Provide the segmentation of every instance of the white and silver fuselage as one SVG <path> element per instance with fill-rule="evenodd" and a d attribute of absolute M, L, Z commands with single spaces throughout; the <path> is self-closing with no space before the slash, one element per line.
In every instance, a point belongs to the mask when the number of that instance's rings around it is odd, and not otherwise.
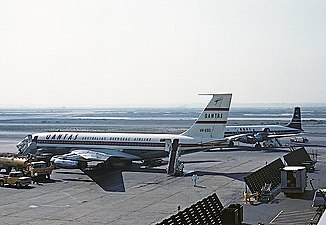
<path fill-rule="evenodd" d="M 246 134 L 262 132 L 269 132 L 275 134 L 283 135 L 286 134 L 296 134 L 302 132 L 302 130 L 297 129 L 289 127 L 278 125 L 266 125 L 262 126 L 258 125 L 249 125 L 247 126 L 226 126 L 225 134 L 225 137 L 227 137 L 239 134 Z"/>
<path fill-rule="evenodd" d="M 225 142 L 225 147 L 229 142 L 226 140 L 221 140 L 217 141 L 213 139 L 198 139 L 182 135 L 170 134 L 157 134 L 135 133 L 101 133 L 67 132 L 52 132 L 46 133 L 33 134 L 32 141 L 36 143 L 38 149 L 47 150 L 59 149 L 65 152 L 67 152 L 78 149 L 93 149 L 105 153 L 106 149 L 119 151 L 131 154 L 136 156 L 135 161 L 138 157 L 143 159 L 158 158 L 167 156 L 169 152 L 166 149 L 166 140 L 173 140 L 178 139 L 180 151 L 184 154 L 207 149 L 212 148 L 215 146 L 221 147 Z"/>

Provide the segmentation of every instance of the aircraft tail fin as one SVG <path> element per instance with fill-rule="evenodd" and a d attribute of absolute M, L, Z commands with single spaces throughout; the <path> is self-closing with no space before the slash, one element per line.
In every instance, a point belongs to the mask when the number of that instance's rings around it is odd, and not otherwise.
<path fill-rule="evenodd" d="M 220 139 L 224 138 L 224 133 L 228 117 L 231 102 L 232 94 L 209 94 L 213 96 L 210 101 L 206 107 L 192 126 L 186 131 L 181 135 L 197 138 L 209 138 Z"/>
<path fill-rule="evenodd" d="M 286 126 L 287 127 L 296 129 L 301 130 L 303 130 L 301 124 L 301 111 L 300 107 L 295 107 L 292 119 Z"/>

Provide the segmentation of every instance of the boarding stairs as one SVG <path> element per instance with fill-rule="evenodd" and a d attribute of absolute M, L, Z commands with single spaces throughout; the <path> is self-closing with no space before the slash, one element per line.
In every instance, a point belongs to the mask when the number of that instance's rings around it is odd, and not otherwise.
<path fill-rule="evenodd" d="M 165 142 L 165 151 L 169 152 L 169 156 L 167 168 L 166 169 L 168 174 L 174 176 L 183 174 L 183 164 L 179 161 L 180 156 L 179 139 L 176 139 L 172 141 L 171 139 L 166 139 Z"/>
<path fill-rule="evenodd" d="M 28 136 L 16 145 L 17 148 L 19 152 L 19 154 L 24 155 L 26 155 L 35 154 L 37 150 L 37 146 L 36 142 L 33 142 L 32 139 L 32 135 L 28 135 Z"/>

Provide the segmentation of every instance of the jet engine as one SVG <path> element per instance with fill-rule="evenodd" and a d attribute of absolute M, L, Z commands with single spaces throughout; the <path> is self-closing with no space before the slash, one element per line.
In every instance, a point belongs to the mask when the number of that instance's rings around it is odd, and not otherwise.
<path fill-rule="evenodd" d="M 264 132 L 260 132 L 262 133 L 258 133 L 254 135 L 254 140 L 255 138 L 256 142 L 262 142 L 266 140 L 267 140 L 268 133 Z"/>
<path fill-rule="evenodd" d="M 52 164 L 53 165 L 58 168 L 71 169 L 79 169 L 87 167 L 87 162 L 73 161 L 75 160 L 61 159 L 56 157 L 52 157 L 50 161 Z"/>
<path fill-rule="evenodd" d="M 243 142 L 241 143 L 254 144 L 256 143 L 256 138 L 254 136 L 250 135 L 245 135 L 247 136 L 243 136 L 238 139 L 238 141 Z"/>

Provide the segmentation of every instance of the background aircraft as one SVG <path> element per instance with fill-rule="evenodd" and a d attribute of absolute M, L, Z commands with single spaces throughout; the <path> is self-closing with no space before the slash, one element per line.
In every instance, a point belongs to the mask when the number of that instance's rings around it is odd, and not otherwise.
<path fill-rule="evenodd" d="M 243 126 L 226 126 L 225 137 L 229 137 L 234 136 L 231 139 L 230 146 L 233 146 L 234 141 L 238 141 L 242 143 L 251 144 L 255 144 L 255 148 L 262 148 L 261 143 L 270 140 L 275 139 L 277 143 L 281 145 L 277 138 L 287 137 L 295 135 L 301 133 L 303 130 L 301 124 L 301 112 L 300 107 L 295 107 L 292 119 L 288 124 L 284 126 L 278 125 L 265 125 L 261 126 L 257 125 Z"/>

